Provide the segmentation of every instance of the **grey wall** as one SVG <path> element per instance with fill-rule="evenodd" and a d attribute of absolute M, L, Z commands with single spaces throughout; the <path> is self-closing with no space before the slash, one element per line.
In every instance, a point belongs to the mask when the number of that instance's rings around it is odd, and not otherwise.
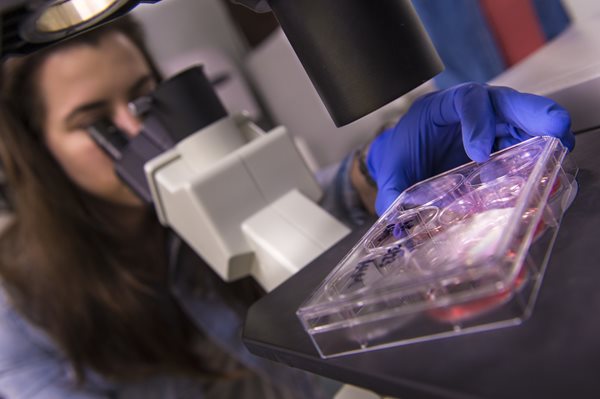
<path fill-rule="evenodd" d="M 248 48 L 237 29 L 233 24 L 221 0 L 163 0 L 156 4 L 147 4 L 137 7 L 133 13 L 144 25 L 150 49 L 159 63 L 164 60 L 195 48 L 218 48 L 239 64 L 247 52 Z"/>

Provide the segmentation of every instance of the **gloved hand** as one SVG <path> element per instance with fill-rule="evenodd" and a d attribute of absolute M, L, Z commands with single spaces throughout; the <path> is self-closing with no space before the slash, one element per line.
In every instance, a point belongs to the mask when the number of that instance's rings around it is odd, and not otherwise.
<path fill-rule="evenodd" d="M 449 89 L 429 94 L 416 101 L 396 126 L 380 134 L 370 145 L 366 161 L 369 172 L 377 184 L 378 192 L 375 206 L 376 212 L 380 215 L 385 211 L 402 191 L 415 183 L 473 160 L 479 162 L 487 161 L 492 151 L 502 149 L 537 135 L 547 135 L 557 137 L 569 150 L 573 149 L 575 140 L 570 128 L 570 118 L 566 110 L 548 98 L 519 92 L 505 87 L 497 87 L 473 83 L 466 83 Z"/>

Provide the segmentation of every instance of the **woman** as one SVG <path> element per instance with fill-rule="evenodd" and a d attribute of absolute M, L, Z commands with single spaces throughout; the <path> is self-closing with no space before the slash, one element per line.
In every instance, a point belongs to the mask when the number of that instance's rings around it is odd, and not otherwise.
<path fill-rule="evenodd" d="M 126 18 L 31 56 L 6 62 L 2 69 L 0 119 L 0 155 L 7 178 L 15 219 L 0 239 L 0 275 L 3 281 L 0 299 L 0 395 L 8 398 L 203 397 L 296 397 L 317 398 L 325 395 L 313 376 L 250 355 L 241 343 L 240 330 L 246 308 L 262 293 L 251 280 L 225 284 L 184 245 L 160 226 L 154 214 L 115 175 L 112 163 L 92 141 L 85 130 L 99 119 L 109 119 L 128 135 L 135 136 L 142 125 L 128 110 L 128 102 L 153 90 L 160 79 L 135 24 Z M 427 133 L 425 144 L 435 146 L 441 133 L 445 140 L 435 157 L 452 159 L 439 163 L 446 168 L 469 159 L 461 146 L 461 118 L 450 118 L 446 126 L 432 119 L 434 128 L 412 129 L 407 124 L 414 118 L 421 124 L 437 105 L 434 99 L 467 98 L 473 91 L 469 86 L 456 92 L 441 92 L 421 102 L 411 116 L 374 140 L 368 153 L 352 154 L 343 162 L 325 202 L 331 212 L 347 220 L 360 221 L 374 205 L 377 186 L 396 191 L 422 178 L 422 173 L 411 175 L 412 166 L 431 160 L 429 154 L 414 150 L 406 140 Z M 403 176 L 402 183 L 387 187 L 395 170 Z M 559 135 L 568 135 L 568 124 L 562 123 Z M 488 89 L 477 85 L 476 93 L 488 93 Z"/>
<path fill-rule="evenodd" d="M 153 213 L 116 177 L 110 160 L 90 139 L 85 129 L 98 119 L 109 118 L 128 135 L 136 135 L 142 125 L 128 110 L 128 102 L 153 90 L 160 78 L 145 48 L 138 27 L 126 18 L 116 23 L 24 59 L 9 60 L 3 69 L 0 126 L 2 159 L 16 218 L 0 240 L 0 272 L 3 284 L 2 315 L 0 319 L 0 397 L 111 397 L 126 394 L 136 397 L 135 392 L 147 386 L 137 397 L 200 397 L 204 395 L 218 397 L 318 397 L 305 376 L 255 358 L 245 351 L 237 335 L 246 304 L 252 303 L 259 291 L 250 280 L 229 287 L 219 281 L 206 266 L 186 263 L 201 263 L 175 239 L 169 239 Z M 208 337 L 202 323 L 230 331 L 226 337 L 213 331 L 223 343 Z M 190 291 L 203 288 L 210 299 L 199 298 Z M 212 314 L 201 310 L 207 302 L 214 302 Z M 201 321 L 190 312 L 202 313 Z"/>

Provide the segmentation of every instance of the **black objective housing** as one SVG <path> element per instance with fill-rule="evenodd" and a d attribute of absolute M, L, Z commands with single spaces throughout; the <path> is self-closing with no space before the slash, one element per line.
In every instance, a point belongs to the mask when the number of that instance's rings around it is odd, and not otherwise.
<path fill-rule="evenodd" d="M 396 99 L 430 79 L 443 70 L 443 65 L 410 0 L 267 0 L 272 10 L 337 126 L 346 125 Z"/>

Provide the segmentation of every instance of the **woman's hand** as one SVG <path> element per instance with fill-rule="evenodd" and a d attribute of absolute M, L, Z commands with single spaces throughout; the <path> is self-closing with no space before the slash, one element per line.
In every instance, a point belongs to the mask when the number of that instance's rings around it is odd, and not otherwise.
<path fill-rule="evenodd" d="M 402 191 L 415 183 L 463 164 L 471 160 L 482 162 L 488 159 L 492 151 L 504 148 L 538 135 L 556 136 L 569 150 L 573 149 L 575 140 L 570 128 L 570 117 L 567 111 L 550 99 L 536 95 L 521 93 L 509 88 L 467 83 L 445 90 L 429 94 L 416 101 L 410 109 L 394 127 L 385 131 L 371 143 L 366 160 L 368 171 L 377 184 L 378 191 L 375 203 L 375 211 L 381 215 Z"/>

